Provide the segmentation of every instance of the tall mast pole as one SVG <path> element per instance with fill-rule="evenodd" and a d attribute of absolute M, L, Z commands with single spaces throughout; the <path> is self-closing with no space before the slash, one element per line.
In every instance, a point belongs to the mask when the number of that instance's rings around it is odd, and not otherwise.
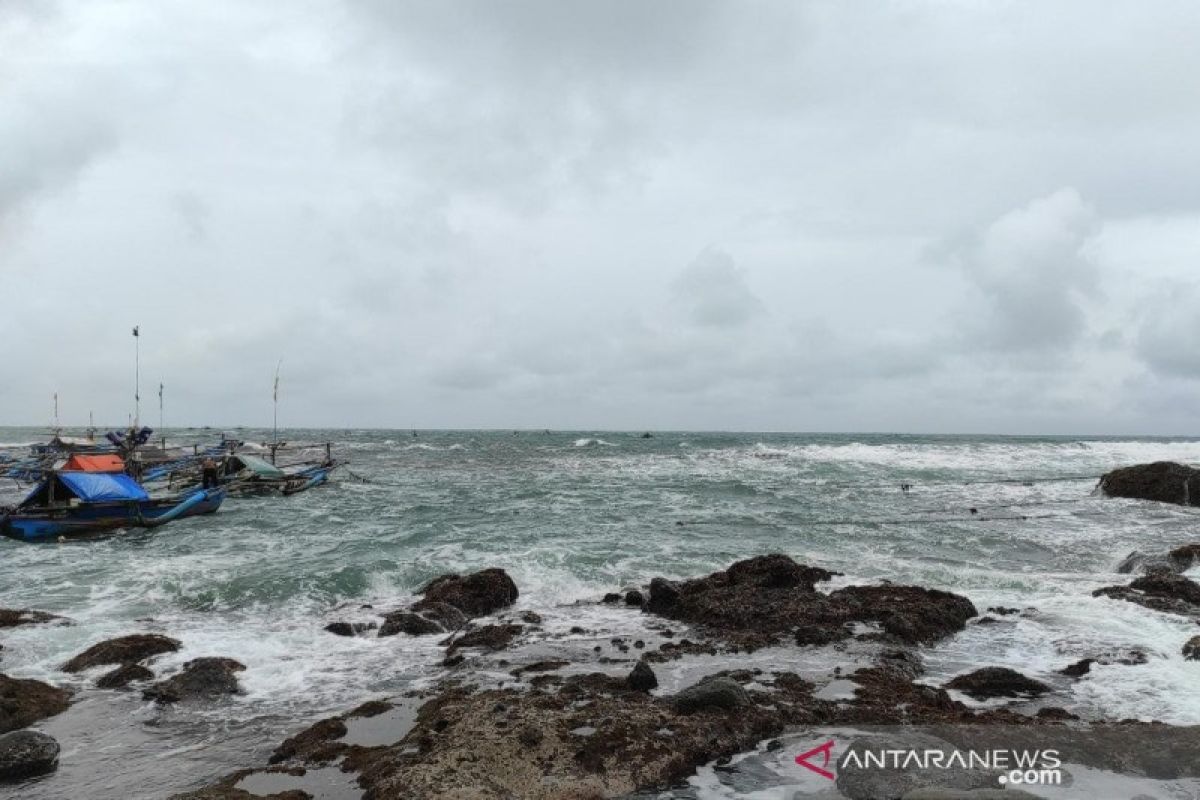
<path fill-rule="evenodd" d="M 132 427 L 135 428 L 139 427 L 140 421 L 140 343 L 139 326 L 134 326 L 132 330 L 132 334 L 135 339 L 135 413 Z"/>
<path fill-rule="evenodd" d="M 278 412 L 278 399 L 279 375 L 282 362 L 282 357 L 278 362 L 274 380 L 273 395 L 273 402 L 274 406 L 273 417 L 273 445 L 271 449 L 272 463 L 274 464 L 276 460 L 276 453 L 278 446 L 278 428 L 277 424 Z"/>

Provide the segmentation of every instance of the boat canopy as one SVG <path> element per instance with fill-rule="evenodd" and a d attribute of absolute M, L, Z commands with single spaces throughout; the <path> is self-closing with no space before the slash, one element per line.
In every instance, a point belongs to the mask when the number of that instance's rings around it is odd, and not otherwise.
<path fill-rule="evenodd" d="M 125 465 L 120 456 L 113 454 L 73 454 L 66 462 L 63 467 L 63 471 L 98 473 L 120 473 L 124 471 Z"/>
<path fill-rule="evenodd" d="M 245 469 L 262 478 L 282 478 L 286 477 L 285 473 L 277 467 L 263 459 L 247 455 L 237 454 L 230 457 L 231 472 L 237 472 Z"/>
<path fill-rule="evenodd" d="M 150 499 L 143 487 L 127 475 L 89 472 L 55 472 L 37 486 L 21 504 L 21 508 L 48 505 L 52 497 L 55 502 L 76 498 L 84 502 L 141 501 Z"/>

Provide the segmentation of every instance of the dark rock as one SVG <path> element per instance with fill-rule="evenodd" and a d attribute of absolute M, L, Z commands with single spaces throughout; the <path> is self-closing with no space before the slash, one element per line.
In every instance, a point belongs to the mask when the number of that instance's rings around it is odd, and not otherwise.
<path fill-rule="evenodd" d="M 28 609 L 12 609 L 0 608 L 0 629 L 32 624 L 38 624 L 61 620 L 66 621 L 63 617 L 45 612 Z"/>
<path fill-rule="evenodd" d="M 642 606 L 645 601 L 643 594 L 637 590 L 630 590 L 625 594 L 624 599 L 625 604 L 631 606 Z"/>
<path fill-rule="evenodd" d="M 626 678 L 626 683 L 631 690 L 642 692 L 648 692 L 657 687 L 658 683 L 657 677 L 649 665 L 643 661 L 639 661 Z"/>
<path fill-rule="evenodd" d="M 1200 636 L 1194 636 L 1183 646 L 1182 653 L 1185 659 L 1190 660 L 1200 660 Z"/>
<path fill-rule="evenodd" d="M 454 631 L 465 625 L 468 619 L 467 615 L 455 606 L 440 602 L 422 602 L 419 610 L 422 616 L 439 624 L 446 631 Z"/>
<path fill-rule="evenodd" d="M 1100 487 L 1107 496 L 1140 499 L 1184 505 L 1200 505 L 1200 471 L 1177 463 L 1164 461 L 1117 469 L 1105 474 L 1100 480 Z"/>
<path fill-rule="evenodd" d="M 1191 569 L 1195 564 L 1200 563 L 1200 544 L 1189 544 L 1174 549 L 1164 554 L 1153 555 L 1135 551 L 1130 554 L 1117 565 L 1116 572 L 1124 574 L 1135 572 L 1149 572 L 1159 569 L 1165 569 L 1177 573 L 1182 573 Z"/>
<path fill-rule="evenodd" d="M 378 636 L 383 637 L 391 636 L 401 633 L 416 636 L 445 632 L 442 625 L 417 613 L 408 611 L 396 611 L 385 616 L 383 624 L 379 629 Z"/>
<path fill-rule="evenodd" d="M 602 600 L 603 603 L 608 604 L 618 604 L 621 600 L 621 594 L 611 592 L 605 594 Z"/>
<path fill-rule="evenodd" d="M 985 616 L 978 618 L 975 622 L 975 624 L 980 625 L 984 625 L 999 624 L 1000 620 L 996 619 L 995 617 L 989 616 Z"/>
<path fill-rule="evenodd" d="M 245 666 L 232 659 L 216 657 L 201 657 L 185 663 L 181 672 L 170 678 L 148 687 L 143 693 L 143 698 L 163 703 L 170 703 L 193 699 L 210 699 L 226 695 L 237 694 L 240 690 L 235 673 L 244 670 Z"/>
<path fill-rule="evenodd" d="M 50 772 L 56 769 L 60 750 L 57 740 L 41 732 L 29 730 L 21 730 L 0 735 L 0 781 L 15 781 Z"/>
<path fill-rule="evenodd" d="M 717 710 L 730 711 L 750 705 L 749 694 L 734 680 L 724 677 L 712 677 L 703 680 L 682 690 L 671 698 L 671 704 L 676 713 L 687 715 L 708 710 Z"/>
<path fill-rule="evenodd" d="M 350 637 L 376 629 L 375 623 L 353 623 L 342 621 L 335 621 L 325 626 L 324 630 L 338 636 Z"/>
<path fill-rule="evenodd" d="M 1096 663 L 1096 659 L 1092 658 L 1085 658 L 1066 667 L 1059 671 L 1060 674 L 1069 677 L 1078 678 L 1089 673 L 1092 664 Z"/>
<path fill-rule="evenodd" d="M 680 597 L 680 591 L 677 584 L 664 578 L 657 577 L 651 580 L 649 588 L 649 598 L 644 605 L 645 609 L 654 613 L 664 615 L 670 615 L 675 609 Z"/>
<path fill-rule="evenodd" d="M 532 625 L 538 625 L 543 622 L 543 618 L 537 613 L 531 610 L 527 610 L 521 613 L 520 618 L 523 622 Z"/>
<path fill-rule="evenodd" d="M 155 634 L 133 634 L 98 643 L 72 658 L 61 667 L 63 671 L 75 673 L 96 666 L 102 665 L 135 663 L 157 655 L 179 650 L 181 643 L 176 639 Z"/>
<path fill-rule="evenodd" d="M 1185 576 L 1176 574 L 1165 568 L 1153 568 L 1146 574 L 1134 580 L 1127 586 L 1106 587 L 1094 591 L 1093 596 L 1103 596 L 1135 603 L 1157 611 L 1195 617 L 1200 617 L 1200 586 Z"/>
<path fill-rule="evenodd" d="M 516 636 L 522 632 L 523 627 L 515 624 L 501 624 L 497 625 L 487 625 L 468 632 L 450 641 L 447 654 L 451 655 L 459 649 L 469 647 L 481 647 L 491 650 L 500 650 L 506 648 Z"/>
<path fill-rule="evenodd" d="M 348 729 L 342 718 L 332 718 L 319 721 L 300 733 L 285 740 L 269 758 L 269 763 L 275 764 L 302 756 L 314 760 L 325 760 L 321 758 L 312 759 L 313 755 L 324 750 L 326 744 L 342 738 L 347 734 Z"/>
<path fill-rule="evenodd" d="M 59 714 L 68 708 L 71 694 L 68 690 L 58 688 L 33 679 L 16 679 L 0 674 L 0 734 L 28 726 L 39 720 Z"/>
<path fill-rule="evenodd" d="M 1037 696 L 1050 691 L 1050 687 L 1039 681 L 1027 677 L 1013 670 L 1002 667 L 987 667 L 954 678 L 945 684 L 945 688 L 958 690 L 977 700 L 999 697 L 1018 696 L 1024 695 Z"/>
<path fill-rule="evenodd" d="M 991 607 L 987 608 L 987 612 L 1002 616 L 1012 615 L 1020 613 L 1020 609 L 1013 607 L 1006 607 L 1001 606 L 997 607 Z"/>
<path fill-rule="evenodd" d="M 502 569 L 492 568 L 466 575 L 448 574 L 434 579 L 419 592 L 425 598 L 414 605 L 414 610 L 422 611 L 433 603 L 445 603 L 456 608 L 470 617 L 486 615 L 508 606 L 517 600 L 519 592 L 511 577 Z"/>
<path fill-rule="evenodd" d="M 107 673 L 99 678 L 96 683 L 97 687 L 104 689 L 112 689 L 123 688 L 133 682 L 150 680 L 154 678 L 154 673 L 149 669 L 139 664 L 126 664 Z"/>
<path fill-rule="evenodd" d="M 908 644 L 931 643 L 965 627 L 966 621 L 978 613 L 968 599 L 951 593 L 908 586 L 851 586 L 826 595 L 815 590 L 815 582 L 828 580 L 835 573 L 801 565 L 784 555 L 775 554 L 735 563 L 728 570 L 677 584 L 656 577 L 650 584 L 650 596 L 644 608 L 649 612 L 703 626 L 709 632 L 748 648 L 776 642 L 785 635 L 802 644 L 825 644 L 850 637 L 852 622 L 877 623 L 888 637 Z"/>

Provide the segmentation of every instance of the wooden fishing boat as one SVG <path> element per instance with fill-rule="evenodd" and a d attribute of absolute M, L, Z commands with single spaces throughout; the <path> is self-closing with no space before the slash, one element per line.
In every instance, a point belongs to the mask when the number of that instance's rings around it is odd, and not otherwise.
<path fill-rule="evenodd" d="M 195 490 L 168 497 L 151 498 L 140 484 L 125 474 L 56 471 L 51 473 L 17 506 L 0 512 L 0 534 L 23 541 L 56 540 L 63 537 L 100 533 L 125 528 L 154 528 L 184 517 L 213 513 L 219 508 L 226 494 L 223 489 Z"/>

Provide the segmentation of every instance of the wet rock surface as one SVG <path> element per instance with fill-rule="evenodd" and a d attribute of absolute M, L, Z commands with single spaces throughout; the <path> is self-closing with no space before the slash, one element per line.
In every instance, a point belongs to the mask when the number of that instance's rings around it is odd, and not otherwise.
<path fill-rule="evenodd" d="M 418 592 L 424 598 L 413 606 L 413 610 L 420 611 L 437 608 L 432 604 L 445 604 L 457 609 L 468 617 L 481 616 L 493 613 L 512 604 L 518 599 L 519 593 L 516 585 L 504 569 L 490 568 L 466 575 L 447 574 L 434 579 Z"/>
<path fill-rule="evenodd" d="M 1118 564 L 1116 572 L 1124 574 L 1139 572 L 1148 572 L 1158 569 L 1164 569 L 1177 573 L 1187 572 L 1200 561 L 1200 544 L 1193 543 L 1181 546 L 1162 554 L 1146 554 L 1139 551 L 1132 552 Z"/>
<path fill-rule="evenodd" d="M 386 615 L 378 633 L 379 637 L 394 636 L 403 633 L 412 636 L 419 636 L 445 632 L 445 628 L 435 621 L 415 612 L 401 610 Z"/>
<path fill-rule="evenodd" d="M 354 623 L 343 621 L 336 621 L 326 625 L 324 630 L 335 635 L 346 637 L 351 637 L 363 634 L 376 629 L 376 624 L 372 623 Z"/>
<path fill-rule="evenodd" d="M 448 642 L 447 655 L 452 655 L 460 649 L 464 648 L 479 647 L 489 650 L 500 650 L 506 648 L 523 630 L 522 625 L 510 624 L 493 624 L 479 627 L 468 631 Z"/>
<path fill-rule="evenodd" d="M 96 682 L 97 688 L 108 689 L 123 688 L 134 682 L 140 682 L 154 679 L 154 674 L 150 669 L 138 664 L 126 664 L 101 676 Z"/>
<path fill-rule="evenodd" d="M 1200 635 L 1191 638 L 1183 647 L 1182 654 L 1186 660 L 1200 660 Z"/>
<path fill-rule="evenodd" d="M 154 656 L 179 650 L 182 642 L 172 638 L 155 634 L 133 634 L 102 642 L 92 646 L 74 657 L 64 664 L 61 669 L 67 672 L 78 672 L 97 666 L 116 664 L 136 663 Z"/>
<path fill-rule="evenodd" d="M 236 673 L 245 669 L 244 665 L 232 659 L 216 657 L 203 657 L 186 662 L 181 672 L 144 690 L 143 698 L 161 703 L 171 703 L 194 699 L 212 699 L 227 695 L 237 694 L 240 690 Z"/>
<path fill-rule="evenodd" d="M 1166 568 L 1155 568 L 1125 586 L 1106 587 L 1094 591 L 1092 596 L 1105 597 L 1132 602 L 1153 610 L 1200 618 L 1200 585 L 1185 576 L 1177 574 Z"/>
<path fill-rule="evenodd" d="M 1050 687 L 1042 682 L 1028 677 L 1011 669 L 1002 667 L 988 667 L 955 677 L 945 684 L 946 688 L 960 691 L 975 699 L 986 699 L 998 697 L 1037 696 L 1050 692 Z"/>
<path fill-rule="evenodd" d="M 776 554 L 739 561 L 728 569 L 703 578 L 675 583 L 659 577 L 652 581 L 644 609 L 650 613 L 699 625 L 714 635 L 746 647 L 762 646 L 790 638 L 798 644 L 827 644 L 852 636 L 851 623 L 874 623 L 880 627 L 882 635 L 904 643 L 930 643 L 965 628 L 966 621 L 978 613 L 969 599 L 951 593 L 910 586 L 851 586 L 826 595 L 814 589 L 817 582 L 829 580 L 835 573 L 799 564 L 786 555 Z"/>
<path fill-rule="evenodd" d="M 0 735 L 0 781 L 14 781 L 47 773 L 53 771 L 57 766 L 60 749 L 58 742 L 52 737 L 37 731 L 21 730 Z"/>
<path fill-rule="evenodd" d="M 28 726 L 38 721 L 61 713 L 69 707 L 71 692 L 33 679 L 17 679 L 0 673 L 0 734 Z"/>
<path fill-rule="evenodd" d="M 1117 469 L 1103 475 L 1100 480 L 1100 487 L 1105 494 L 1111 497 L 1138 499 L 1192 506 L 1200 504 L 1200 471 L 1178 463 L 1162 461 Z"/>
<path fill-rule="evenodd" d="M 29 609 L 14 609 L 0 608 L 0 629 L 20 626 L 24 625 L 41 624 L 58 621 L 69 622 L 63 617 L 46 612 Z"/>
<path fill-rule="evenodd" d="M 658 686 L 658 682 L 657 677 L 650 666 L 645 661 L 639 661 L 635 666 L 626 679 L 627 686 L 634 691 L 649 692 Z"/>

